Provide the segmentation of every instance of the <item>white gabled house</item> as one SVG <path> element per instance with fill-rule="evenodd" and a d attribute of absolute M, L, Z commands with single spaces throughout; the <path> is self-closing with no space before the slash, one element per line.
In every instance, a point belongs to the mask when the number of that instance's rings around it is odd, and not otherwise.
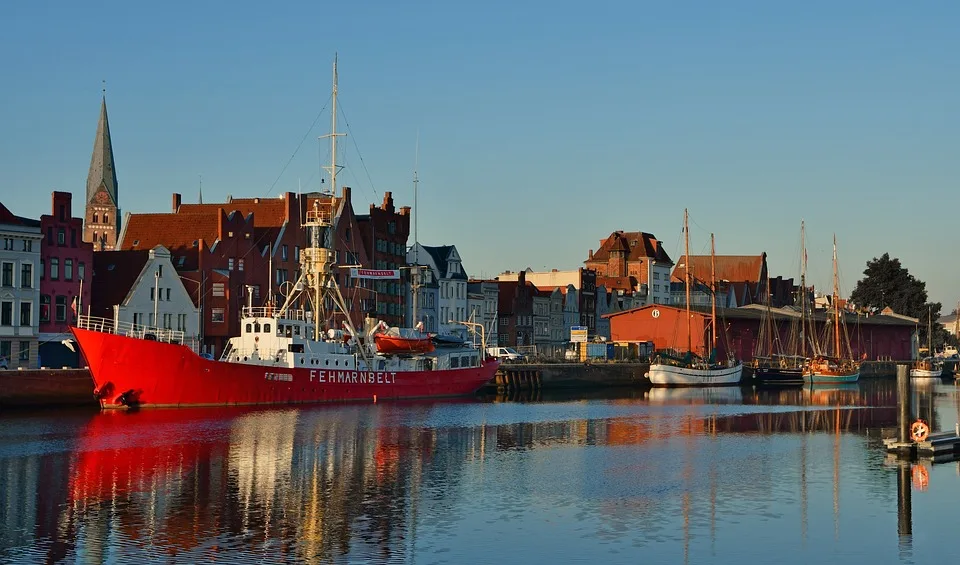
<path fill-rule="evenodd" d="M 141 327 L 171 330 L 183 332 L 185 341 L 194 343 L 199 337 L 199 310 L 172 263 L 170 252 L 162 245 L 149 250 L 107 251 L 94 253 L 94 281 L 92 301 L 92 315 L 111 320 L 116 324 L 126 323 Z"/>
<path fill-rule="evenodd" d="M 429 268 L 428 279 L 436 282 L 437 290 L 436 314 L 438 323 L 436 331 L 440 334 L 455 335 L 466 338 L 468 333 L 467 329 L 464 325 L 450 322 L 468 321 L 468 275 L 463 268 L 460 256 L 455 246 L 427 246 L 417 243 L 407 251 L 408 266 L 421 265 Z"/>

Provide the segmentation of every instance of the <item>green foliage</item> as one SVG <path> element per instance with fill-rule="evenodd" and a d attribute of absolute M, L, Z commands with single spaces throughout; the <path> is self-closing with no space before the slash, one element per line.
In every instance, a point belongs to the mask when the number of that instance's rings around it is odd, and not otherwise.
<path fill-rule="evenodd" d="M 919 319 L 918 326 L 921 347 L 926 347 L 927 337 L 928 317 L 933 319 L 933 345 L 935 350 L 941 348 L 947 336 L 947 332 L 937 322 L 942 307 L 941 303 L 927 303 L 926 283 L 915 278 L 900 262 L 898 258 L 891 258 L 887 252 L 880 257 L 868 261 L 864 274 L 864 278 L 858 281 L 850 299 L 857 306 L 880 311 L 887 307 L 891 308 L 894 312 Z"/>

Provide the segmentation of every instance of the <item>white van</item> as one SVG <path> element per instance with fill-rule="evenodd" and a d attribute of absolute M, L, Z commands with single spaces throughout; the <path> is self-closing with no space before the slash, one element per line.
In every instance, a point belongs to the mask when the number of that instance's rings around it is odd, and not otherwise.
<path fill-rule="evenodd" d="M 489 356 L 497 358 L 504 361 L 521 361 L 525 360 L 525 357 L 512 348 L 508 347 L 491 347 L 486 349 Z"/>

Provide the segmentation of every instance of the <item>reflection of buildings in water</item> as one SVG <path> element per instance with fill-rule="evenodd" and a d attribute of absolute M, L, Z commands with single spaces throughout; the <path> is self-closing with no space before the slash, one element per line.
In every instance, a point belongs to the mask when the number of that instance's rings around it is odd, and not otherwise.
<path fill-rule="evenodd" d="M 238 491 L 242 512 L 247 515 L 254 500 L 264 507 L 265 528 L 270 529 L 271 510 L 283 490 L 290 486 L 292 460 L 298 413 L 296 409 L 272 410 L 241 415 L 231 422 L 228 455 L 230 476 Z"/>

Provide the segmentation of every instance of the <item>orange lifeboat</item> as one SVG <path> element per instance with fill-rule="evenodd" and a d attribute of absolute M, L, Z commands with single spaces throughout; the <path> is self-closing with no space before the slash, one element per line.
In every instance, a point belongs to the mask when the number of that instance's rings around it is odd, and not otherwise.
<path fill-rule="evenodd" d="M 434 350 L 434 346 L 430 337 L 426 335 L 422 335 L 414 337 L 405 337 L 397 335 L 390 335 L 382 333 L 377 333 L 374 337 L 376 348 L 379 353 L 390 354 L 405 354 L 426 353 Z"/>

